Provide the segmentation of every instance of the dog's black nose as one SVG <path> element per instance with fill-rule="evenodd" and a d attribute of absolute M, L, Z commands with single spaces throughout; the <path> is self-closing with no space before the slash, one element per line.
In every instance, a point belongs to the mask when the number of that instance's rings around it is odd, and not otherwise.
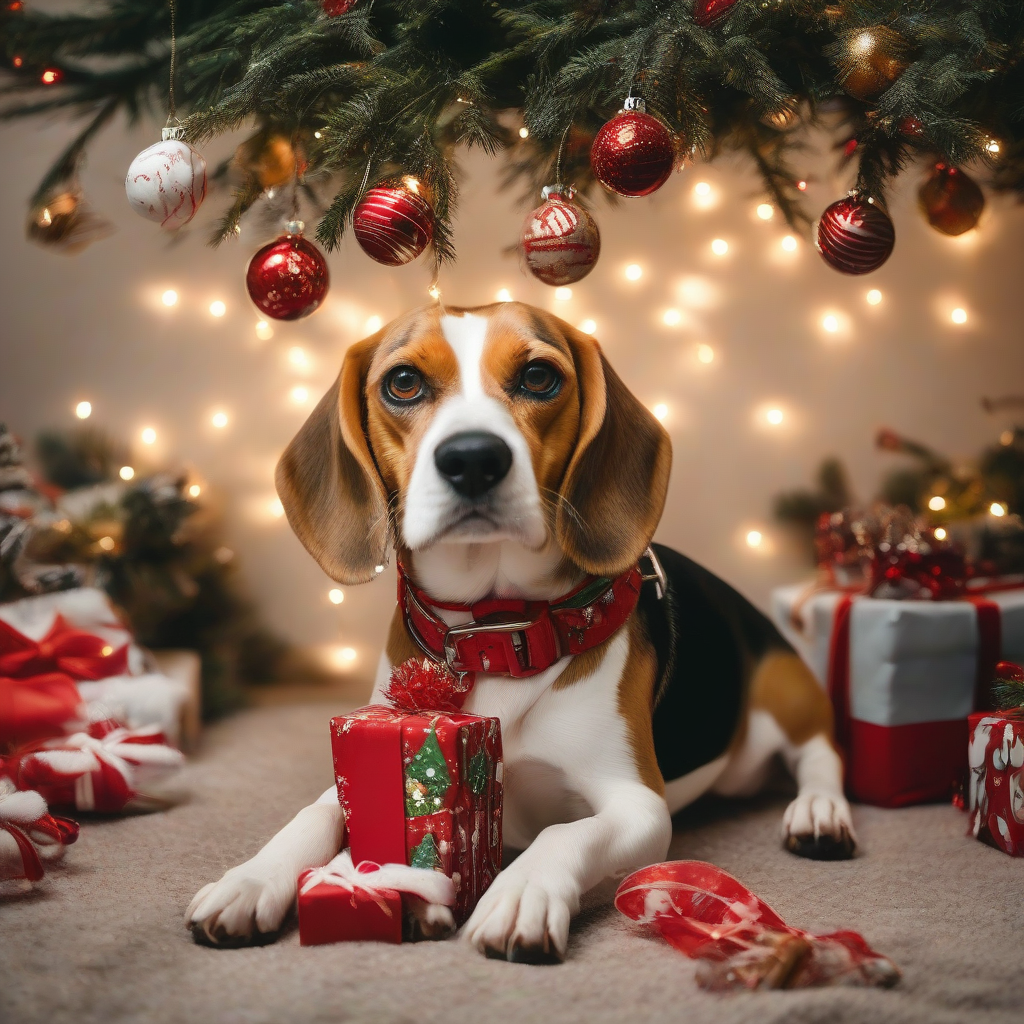
<path fill-rule="evenodd" d="M 508 445 L 499 437 L 491 433 L 482 431 L 470 431 L 454 435 L 443 442 L 435 450 L 434 461 L 440 475 L 447 480 L 458 493 L 468 498 L 477 498 L 498 484 L 509 472 L 513 457 Z"/>

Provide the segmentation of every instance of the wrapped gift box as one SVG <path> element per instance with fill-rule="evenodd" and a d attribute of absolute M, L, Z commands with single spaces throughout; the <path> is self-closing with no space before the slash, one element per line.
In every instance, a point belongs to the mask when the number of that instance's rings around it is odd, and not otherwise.
<path fill-rule="evenodd" d="M 775 589 L 772 595 L 772 615 L 777 626 L 798 651 L 834 700 L 837 740 L 845 755 L 848 792 L 856 799 L 887 807 L 948 798 L 966 768 L 967 716 L 978 704 L 977 694 L 986 693 L 993 666 L 1001 657 L 1019 662 L 1024 656 L 1024 588 L 992 593 L 980 601 L 897 600 L 856 597 L 851 600 L 834 590 L 809 593 L 806 584 Z M 848 608 L 847 630 L 836 633 L 837 611 Z"/>
<path fill-rule="evenodd" d="M 200 716 L 199 657 L 194 651 L 163 651 L 155 655 L 136 645 L 103 591 L 88 586 L 0 604 L 0 676 L 21 679 L 23 690 L 28 680 L 63 675 L 67 692 L 77 686 L 79 699 L 73 701 L 74 718 L 69 727 L 79 727 L 83 722 L 114 717 L 132 729 L 156 725 L 171 742 L 187 748 L 196 745 Z M 29 739 L 65 733 L 64 719 L 55 718 L 54 726 L 20 738 Z M 0 720 L 14 713 L 5 713 L 0 694 Z M 1 689 L 13 690 L 13 683 Z"/>
<path fill-rule="evenodd" d="M 432 712 L 406 712 L 383 706 L 372 706 L 332 720 L 331 729 L 336 778 L 353 860 L 403 864 L 439 870 L 452 879 L 456 894 L 453 910 L 457 923 L 464 921 L 501 867 L 502 764 L 500 727 L 497 719 Z"/>
<path fill-rule="evenodd" d="M 1024 717 L 1018 712 L 996 712 L 975 713 L 969 716 L 969 733 L 968 759 L 971 772 L 968 797 L 971 833 L 1013 856 L 1024 856 Z"/>
<path fill-rule="evenodd" d="M 340 884 L 322 869 L 314 869 L 299 875 L 298 913 L 300 945 L 317 945 L 345 941 L 379 941 L 397 943 L 402 941 L 402 908 L 401 893 L 394 889 L 369 889 Z"/>

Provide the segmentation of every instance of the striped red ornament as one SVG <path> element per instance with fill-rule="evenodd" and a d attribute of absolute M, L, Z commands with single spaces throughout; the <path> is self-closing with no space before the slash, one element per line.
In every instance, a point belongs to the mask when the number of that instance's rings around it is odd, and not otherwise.
<path fill-rule="evenodd" d="M 894 247 L 895 235 L 892 221 L 884 211 L 867 199 L 854 194 L 831 204 L 821 216 L 817 230 L 817 247 L 824 261 L 838 271 L 849 274 L 864 274 L 878 269 L 889 257 Z"/>
<path fill-rule="evenodd" d="M 542 189 L 543 203 L 530 213 L 524 221 L 521 237 L 521 249 L 527 266 L 531 273 L 544 283 L 554 286 L 566 285 L 580 280 L 589 273 L 597 261 L 600 251 L 600 234 L 596 223 L 590 214 L 572 200 L 576 190 L 571 186 L 553 185 Z"/>
<path fill-rule="evenodd" d="M 637 197 L 649 195 L 663 185 L 671 174 L 675 160 L 675 147 L 671 135 L 665 125 L 656 118 L 646 113 L 644 101 L 637 97 L 628 97 L 623 110 L 603 125 L 595 137 L 590 154 L 591 168 L 596 178 L 607 188 L 623 197 Z"/>
<path fill-rule="evenodd" d="M 356 206 L 353 216 L 354 233 L 363 251 L 377 262 L 389 266 L 399 266 L 410 262 L 421 254 L 432 239 L 434 227 L 434 215 L 431 205 L 422 194 L 422 186 L 415 178 L 407 177 L 398 185 L 383 185 L 370 189 Z"/>

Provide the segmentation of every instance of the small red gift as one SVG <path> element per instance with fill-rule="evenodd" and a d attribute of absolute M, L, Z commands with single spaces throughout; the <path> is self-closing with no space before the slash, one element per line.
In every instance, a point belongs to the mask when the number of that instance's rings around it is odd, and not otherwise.
<path fill-rule="evenodd" d="M 457 923 L 464 922 L 501 867 L 502 755 L 499 720 L 452 712 L 397 709 L 384 706 L 372 706 L 332 719 L 331 728 L 335 773 L 353 860 L 436 869 L 452 879 L 456 895 L 453 911 Z"/>
<path fill-rule="evenodd" d="M 298 911 L 300 944 L 309 945 L 362 940 L 398 943 L 402 941 L 402 893 L 411 893 L 430 903 L 450 905 L 456 900 L 452 880 L 436 871 L 399 864 L 380 865 L 365 861 L 354 866 L 349 849 L 345 850 L 325 866 L 305 871 L 299 877 Z"/>
<path fill-rule="evenodd" d="M 1024 668 L 1014 663 L 1002 662 L 996 666 L 992 697 L 999 710 L 975 713 L 968 716 L 969 739 L 968 758 L 970 773 L 968 796 L 969 833 L 1014 856 L 1024 856 Z"/>

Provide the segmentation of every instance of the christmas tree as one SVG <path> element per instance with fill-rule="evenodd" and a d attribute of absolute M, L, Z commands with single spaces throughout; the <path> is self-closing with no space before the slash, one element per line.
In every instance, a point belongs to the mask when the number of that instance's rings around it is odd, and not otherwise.
<path fill-rule="evenodd" d="M 294 178 L 325 207 L 316 234 L 329 249 L 338 245 L 360 197 L 374 184 L 403 174 L 424 182 L 434 211 L 434 254 L 442 260 L 454 258 L 449 226 L 458 196 L 457 152 L 462 145 L 508 151 L 508 179 L 537 186 L 563 180 L 592 191 L 589 155 L 595 132 L 633 95 L 673 134 L 676 153 L 685 159 L 711 158 L 728 149 L 748 153 L 770 196 L 795 227 L 808 221 L 794 164 L 807 125 L 830 122 L 843 160 L 856 163 L 858 188 L 881 203 L 887 183 L 916 157 L 958 166 L 974 160 L 993 189 L 1024 191 L 1024 5 L 1006 0 L 848 0 L 825 4 L 804 0 L 325 0 L 103 0 L 79 13 L 45 14 L 21 3 L 5 4 L 0 23 L 10 75 L 2 88 L 6 119 L 66 111 L 82 119 L 83 129 L 40 184 L 36 203 L 74 180 L 82 155 L 101 127 L 121 111 L 133 120 L 146 110 L 164 112 L 172 79 L 187 138 L 195 143 L 245 127 L 250 137 L 214 176 L 235 175 L 234 198 L 217 230 L 218 239 L 234 233 L 242 215 L 271 189 Z M 172 11 L 176 21 L 177 46 L 170 45 Z"/>

